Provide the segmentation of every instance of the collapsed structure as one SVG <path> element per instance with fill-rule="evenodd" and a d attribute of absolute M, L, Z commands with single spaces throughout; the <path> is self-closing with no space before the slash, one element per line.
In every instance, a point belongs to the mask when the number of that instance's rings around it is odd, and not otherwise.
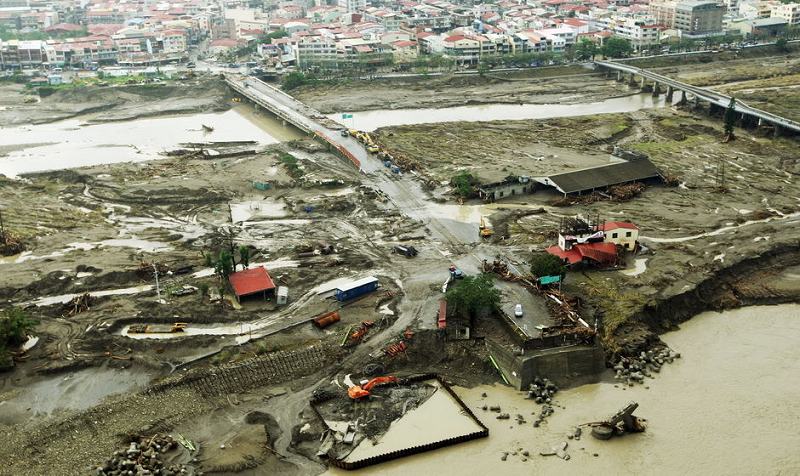
<path fill-rule="evenodd" d="M 638 246 L 638 227 L 631 223 L 618 221 L 600 223 L 598 217 L 593 223 L 580 217 L 562 219 L 559 230 L 558 244 L 547 248 L 546 252 L 563 260 L 566 265 L 571 266 L 582 264 L 604 267 L 611 266 L 618 264 L 618 258 L 622 250 L 635 251 Z"/>

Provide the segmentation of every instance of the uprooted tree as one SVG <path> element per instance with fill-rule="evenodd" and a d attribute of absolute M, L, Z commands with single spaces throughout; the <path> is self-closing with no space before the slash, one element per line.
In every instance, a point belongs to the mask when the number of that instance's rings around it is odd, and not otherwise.
<path fill-rule="evenodd" d="M 24 251 L 24 246 L 21 240 L 12 232 L 6 229 L 3 218 L 2 211 L 0 211 L 0 255 L 7 256 L 13 255 Z"/>

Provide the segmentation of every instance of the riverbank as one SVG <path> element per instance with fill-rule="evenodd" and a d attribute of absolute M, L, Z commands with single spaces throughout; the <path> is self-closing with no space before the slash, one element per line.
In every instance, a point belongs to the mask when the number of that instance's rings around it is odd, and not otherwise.
<path fill-rule="evenodd" d="M 664 341 L 684 357 L 664 367 L 655 379 L 634 387 L 617 386 L 612 382 L 587 385 L 558 392 L 555 399 L 556 412 L 539 428 L 496 419 L 494 414 L 480 410 L 483 405 L 499 405 L 504 413 L 527 415 L 538 412 L 539 406 L 507 387 L 486 385 L 456 391 L 490 430 L 489 438 L 406 458 L 378 466 L 363 473 L 394 475 L 435 471 L 444 467 L 466 474 L 558 474 L 568 472 L 608 474 L 771 474 L 800 472 L 800 456 L 793 449 L 800 445 L 796 424 L 800 411 L 795 403 L 797 396 L 795 377 L 799 370 L 800 352 L 795 344 L 800 335 L 800 305 L 747 307 L 721 313 L 703 313 L 682 324 L 680 329 L 663 336 Z M 635 415 L 648 419 L 647 431 L 599 442 L 585 431 L 581 440 L 566 439 L 577 425 L 606 418 L 631 400 L 641 404 Z M 562 442 L 567 441 L 570 460 L 539 456 L 539 451 Z M 519 449 L 532 455 L 525 459 Z M 346 474 L 332 469 L 328 474 Z"/>

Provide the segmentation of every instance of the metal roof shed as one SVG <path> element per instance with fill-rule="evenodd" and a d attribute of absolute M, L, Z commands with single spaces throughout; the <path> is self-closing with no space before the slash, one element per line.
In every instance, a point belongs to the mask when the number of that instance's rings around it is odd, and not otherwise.
<path fill-rule="evenodd" d="M 648 159 L 644 158 L 554 175 L 536 180 L 541 183 L 554 187 L 564 194 L 578 193 L 598 189 L 603 189 L 610 186 L 638 181 L 643 181 L 661 178 L 661 174 L 654 164 Z"/>
<path fill-rule="evenodd" d="M 265 268 L 262 266 L 232 273 L 229 277 L 229 281 L 238 302 L 243 297 L 263 293 L 265 300 L 267 293 L 275 289 L 275 285 Z"/>

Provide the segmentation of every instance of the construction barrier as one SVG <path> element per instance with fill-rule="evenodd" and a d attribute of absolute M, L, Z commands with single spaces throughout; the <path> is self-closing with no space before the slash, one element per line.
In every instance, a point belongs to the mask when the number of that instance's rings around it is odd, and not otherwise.
<path fill-rule="evenodd" d="M 329 463 L 336 467 L 347 470 L 355 470 L 399 458 L 429 451 L 488 436 L 489 430 L 475 415 L 461 399 L 444 381 L 441 377 L 435 374 L 424 374 L 404 379 L 404 383 L 412 383 L 435 379 L 441 386 L 461 407 L 464 413 L 472 419 L 481 429 L 475 432 L 420 445 L 410 447 L 351 462 L 337 459 L 330 459 Z M 312 402 L 315 412 L 327 428 L 325 421 L 315 407 L 316 402 Z"/>

